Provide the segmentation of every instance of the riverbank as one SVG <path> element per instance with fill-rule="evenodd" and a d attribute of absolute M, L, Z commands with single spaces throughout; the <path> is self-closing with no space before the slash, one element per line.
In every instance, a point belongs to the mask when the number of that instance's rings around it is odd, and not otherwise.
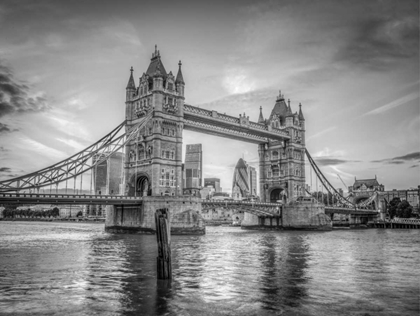
<path fill-rule="evenodd" d="M 19 222 L 71 222 L 90 223 L 103 223 L 105 222 L 105 218 L 81 218 L 74 217 L 70 218 L 0 218 L 0 221 Z"/>

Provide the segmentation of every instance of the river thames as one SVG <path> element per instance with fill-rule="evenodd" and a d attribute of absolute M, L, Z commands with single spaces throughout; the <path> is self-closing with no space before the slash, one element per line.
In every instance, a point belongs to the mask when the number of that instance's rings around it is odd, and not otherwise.
<path fill-rule="evenodd" d="M 329 232 L 282 231 L 249 231 L 234 227 L 208 227 L 205 236 L 172 236 L 173 281 L 156 281 L 156 260 L 157 252 L 156 235 L 116 235 L 105 233 L 103 224 L 56 222 L 2 222 L 0 224 L 0 315 L 365 315 L 419 315 L 420 289 L 420 230 L 392 230 L 376 229 L 354 230 L 336 230 Z"/>

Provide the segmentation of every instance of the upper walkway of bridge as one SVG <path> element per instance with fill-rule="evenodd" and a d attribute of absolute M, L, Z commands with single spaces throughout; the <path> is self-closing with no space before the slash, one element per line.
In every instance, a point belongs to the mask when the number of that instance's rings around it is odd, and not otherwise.
<path fill-rule="evenodd" d="M 268 141 L 268 139 L 280 141 L 289 140 L 290 138 L 288 131 L 255 122 L 249 121 L 249 118 L 244 115 L 240 115 L 239 118 L 220 113 L 213 110 L 209 110 L 185 104 L 184 107 L 184 129 L 224 137 L 258 144 L 263 143 Z"/>

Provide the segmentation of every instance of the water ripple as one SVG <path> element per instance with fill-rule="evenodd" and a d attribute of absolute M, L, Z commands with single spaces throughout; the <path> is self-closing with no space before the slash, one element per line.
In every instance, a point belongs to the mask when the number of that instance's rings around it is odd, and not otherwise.
<path fill-rule="evenodd" d="M 156 264 L 157 248 L 155 236 L 145 235 L 114 235 L 105 233 L 103 225 L 97 224 L 14 222 L 0 222 L 0 315 L 243 315 L 418 315 L 420 291 L 419 252 L 420 247 L 419 231 L 401 230 L 377 230 L 318 232 L 269 232 L 250 231 L 227 227 L 208 227 L 206 236 L 172 236 L 173 281 L 156 280 Z"/>

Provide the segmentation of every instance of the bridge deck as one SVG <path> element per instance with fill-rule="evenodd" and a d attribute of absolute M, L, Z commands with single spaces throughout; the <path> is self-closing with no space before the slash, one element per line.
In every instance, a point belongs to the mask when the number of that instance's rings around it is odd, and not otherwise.
<path fill-rule="evenodd" d="M 142 204 L 142 197 L 111 195 L 97 195 L 75 194 L 52 194 L 24 193 L 0 193 L 0 204 L 66 204 L 101 205 Z M 232 200 L 202 200 L 202 209 L 208 209 L 221 207 L 224 208 L 234 208 L 261 216 L 277 216 L 280 214 L 281 204 L 277 203 L 268 203 Z M 374 210 L 369 210 L 345 208 L 341 207 L 327 207 L 325 209 L 325 214 L 333 214 L 331 213 L 344 214 L 373 215 L 379 214 Z"/>
<path fill-rule="evenodd" d="M 374 210 L 356 209 L 352 208 L 338 207 L 335 206 L 331 207 L 326 206 L 325 209 L 325 213 L 328 214 L 345 214 L 364 215 L 377 215 L 378 213 L 378 211 Z"/>
<path fill-rule="evenodd" d="M 96 195 L 74 194 L 48 194 L 26 193 L 0 193 L 0 204 L 68 204 L 99 205 L 103 205 L 108 204 L 112 205 L 127 204 L 141 204 L 143 200 L 139 197 L 108 195 Z"/>

